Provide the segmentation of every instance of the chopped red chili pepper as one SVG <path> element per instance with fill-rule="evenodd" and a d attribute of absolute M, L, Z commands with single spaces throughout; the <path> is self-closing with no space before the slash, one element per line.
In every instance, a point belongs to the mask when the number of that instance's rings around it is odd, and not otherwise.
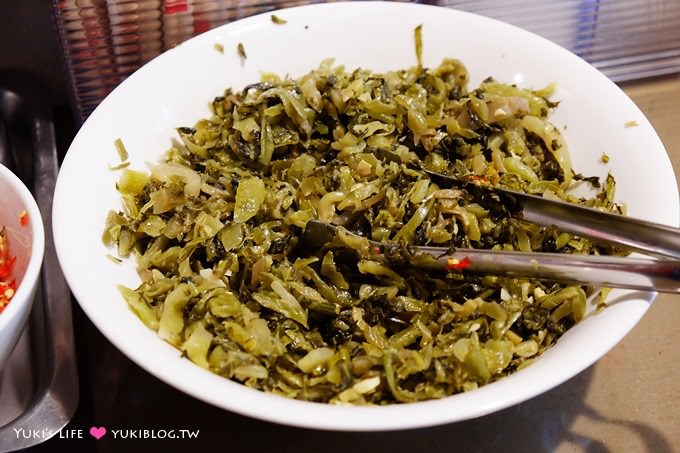
<path fill-rule="evenodd" d="M 464 257 L 464 258 L 460 260 L 453 258 L 449 258 L 447 261 L 447 270 L 450 271 L 456 270 L 457 271 L 463 270 L 471 265 L 471 261 L 468 257 Z"/>
<path fill-rule="evenodd" d="M 4 279 L 8 278 L 11 272 L 15 259 L 15 257 L 11 257 L 7 256 L 6 259 L 0 258 L 0 279 Z"/>
<path fill-rule="evenodd" d="M 23 211 L 22 211 L 19 217 L 21 226 L 27 226 L 29 222 L 29 219 L 28 214 L 25 210 Z"/>
<path fill-rule="evenodd" d="M 473 175 L 469 177 L 469 180 L 472 182 L 483 184 L 490 184 L 490 182 L 487 178 L 486 176 Z"/>
<path fill-rule="evenodd" d="M 0 282 L 0 312 L 1 314 L 9 303 L 10 300 L 14 295 L 16 291 L 16 281 L 12 280 L 12 281 L 8 283 L 4 283 Z"/>
<path fill-rule="evenodd" d="M 9 249 L 4 228 L 0 228 L 0 313 L 4 310 L 15 293 L 17 285 L 14 279 L 10 280 L 12 268 L 16 258 L 9 255 Z"/>

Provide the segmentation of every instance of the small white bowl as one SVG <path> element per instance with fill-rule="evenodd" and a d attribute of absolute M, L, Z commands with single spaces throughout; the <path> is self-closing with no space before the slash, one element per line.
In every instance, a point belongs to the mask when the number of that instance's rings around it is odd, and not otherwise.
<path fill-rule="evenodd" d="M 17 291 L 0 315 L 0 371 L 4 366 L 5 362 L 12 352 L 24 328 L 33 304 L 35 292 L 39 279 L 45 247 L 44 227 L 39 209 L 30 191 L 17 176 L 4 166 L 0 164 L 0 228 L 4 226 L 8 239 L 10 255 L 16 257 L 13 267 L 12 275 L 17 284 Z M 26 216 L 23 223 L 22 219 L 24 211 Z"/>

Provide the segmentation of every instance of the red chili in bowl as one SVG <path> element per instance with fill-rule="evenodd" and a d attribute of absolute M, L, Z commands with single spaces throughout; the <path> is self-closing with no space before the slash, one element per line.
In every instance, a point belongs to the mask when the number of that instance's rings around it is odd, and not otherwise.
<path fill-rule="evenodd" d="M 16 292 L 16 282 L 12 277 L 12 269 L 16 258 L 11 256 L 9 253 L 9 246 L 8 241 L 4 227 L 0 229 L 0 313 L 4 310 L 7 305 Z"/>

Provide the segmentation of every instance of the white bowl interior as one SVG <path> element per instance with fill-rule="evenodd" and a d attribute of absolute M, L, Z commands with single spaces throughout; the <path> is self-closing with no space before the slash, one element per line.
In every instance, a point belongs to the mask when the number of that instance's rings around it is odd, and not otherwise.
<path fill-rule="evenodd" d="M 625 202 L 631 216 L 677 226 L 679 217 L 677 183 L 668 157 L 652 126 L 631 100 L 613 83 L 581 59 L 550 42 L 512 26 L 475 15 L 438 7 L 388 2 L 350 2 L 313 5 L 275 12 L 288 22 L 282 26 L 272 23 L 269 13 L 235 22 L 201 35 L 156 58 L 121 84 L 93 113 L 77 135 L 63 162 L 57 185 L 54 204 L 54 231 L 58 255 L 68 282 L 81 307 L 103 334 L 127 356 L 162 380 L 191 395 L 225 409 L 274 422 L 323 429 L 360 430 L 402 429 L 444 423 L 475 417 L 512 405 L 553 388 L 592 364 L 625 336 L 646 311 L 655 294 L 614 290 L 612 306 L 575 327 L 555 347 L 526 369 L 478 390 L 437 401 L 385 407 L 342 407 L 295 401 L 252 390 L 208 372 L 181 358 L 179 352 L 159 339 L 136 318 L 114 288 L 118 283 L 136 287 L 139 281 L 133 261 L 117 265 L 105 257 L 112 252 L 100 240 L 107 211 L 121 207 L 115 185 L 118 175 L 108 167 L 119 162 L 112 142 L 120 137 L 130 154 L 131 168 L 145 169 L 145 162 L 158 160 L 170 146 L 177 126 L 191 126 L 200 118 L 209 114 L 208 103 L 230 86 L 238 88 L 258 80 L 262 71 L 297 77 L 316 67 L 324 59 L 330 57 L 350 70 L 360 66 L 380 72 L 415 65 L 413 29 L 423 23 L 424 65 L 434 67 L 445 57 L 456 57 L 465 63 L 472 77 L 471 88 L 490 75 L 500 81 L 536 88 L 555 82 L 559 86 L 554 98 L 562 102 L 552 120 L 565 134 L 577 173 L 604 176 L 610 171 L 618 181 L 617 199 Z M 242 60 L 236 52 L 237 43 L 243 43 L 248 59 Z M 601 162 L 603 152 L 611 157 L 608 165 Z M 629 121 L 636 121 L 636 127 L 624 127 Z M 217 51 L 215 44 L 223 45 L 224 52 Z"/>

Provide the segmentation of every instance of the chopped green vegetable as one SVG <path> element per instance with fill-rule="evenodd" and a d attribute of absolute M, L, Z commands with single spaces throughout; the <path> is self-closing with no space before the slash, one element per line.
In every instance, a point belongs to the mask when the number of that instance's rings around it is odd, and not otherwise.
<path fill-rule="evenodd" d="M 131 195 L 135 196 L 141 194 L 145 188 L 149 178 L 148 174 L 130 169 L 126 169 L 122 171 L 117 187 L 119 191 L 123 194 Z"/>
<path fill-rule="evenodd" d="M 121 138 L 117 138 L 114 142 L 114 145 L 119 155 L 121 162 L 124 162 L 128 160 L 129 156 L 129 155 L 123 143 Z"/>
<path fill-rule="evenodd" d="M 414 34 L 415 50 L 419 73 L 422 69 L 423 65 L 422 51 L 423 53 L 422 29 L 423 25 L 421 24 L 414 29 Z"/>
<path fill-rule="evenodd" d="M 128 152 L 120 138 L 117 138 L 114 142 L 114 147 L 115 147 L 120 159 L 120 163 L 113 165 L 109 165 L 110 170 L 118 170 L 126 168 L 130 165 Z"/>
<path fill-rule="evenodd" d="M 272 14 L 271 16 L 271 20 L 274 24 L 281 25 L 286 24 L 287 22 L 286 20 L 281 18 L 277 16 Z"/>
<path fill-rule="evenodd" d="M 488 79 L 469 90 L 467 68 L 458 60 L 444 59 L 438 67 L 428 68 L 423 64 L 421 27 L 415 29 L 417 66 L 378 74 L 366 69 L 348 71 L 328 60 L 298 79 L 265 74 L 261 81 L 239 90 L 229 88 L 212 102 L 212 116 L 177 130 L 182 143 L 168 151 L 163 162 L 151 164 L 149 173 L 125 169 L 117 182 L 124 210 L 108 214 L 103 240 L 122 256 L 135 255 L 142 283 L 137 289 L 120 288 L 125 301 L 143 322 L 200 366 L 254 388 L 307 401 L 361 405 L 397 403 L 441 398 L 495 381 L 529 364 L 586 314 L 588 288 L 532 280 L 413 271 L 403 258 L 412 245 L 592 254 L 623 254 L 615 248 L 511 218 L 496 199 L 464 188 L 440 187 L 421 167 L 487 184 L 619 212 L 612 175 L 602 185 L 597 178 L 574 175 L 565 140 L 548 118 L 557 103 L 548 99 L 555 87 L 533 90 Z M 316 252 L 299 248 L 301 232 L 311 218 L 341 225 L 337 237 Z M 576 181 L 590 181 L 597 194 L 588 200 L 567 193 Z M 385 242 L 384 250 L 373 250 L 367 239 Z M 239 56 L 246 58 L 242 43 L 238 45 Z M 463 270 L 465 261 L 450 264 Z"/>
<path fill-rule="evenodd" d="M 237 45 L 237 52 L 239 56 L 240 57 L 244 60 L 248 58 L 247 57 L 243 43 L 239 42 Z"/>
<path fill-rule="evenodd" d="M 236 198 L 234 212 L 234 222 L 241 223 L 245 222 L 256 215 L 260 209 L 266 197 L 265 184 L 260 178 L 254 176 L 242 179 L 239 183 L 236 193 Z"/>

